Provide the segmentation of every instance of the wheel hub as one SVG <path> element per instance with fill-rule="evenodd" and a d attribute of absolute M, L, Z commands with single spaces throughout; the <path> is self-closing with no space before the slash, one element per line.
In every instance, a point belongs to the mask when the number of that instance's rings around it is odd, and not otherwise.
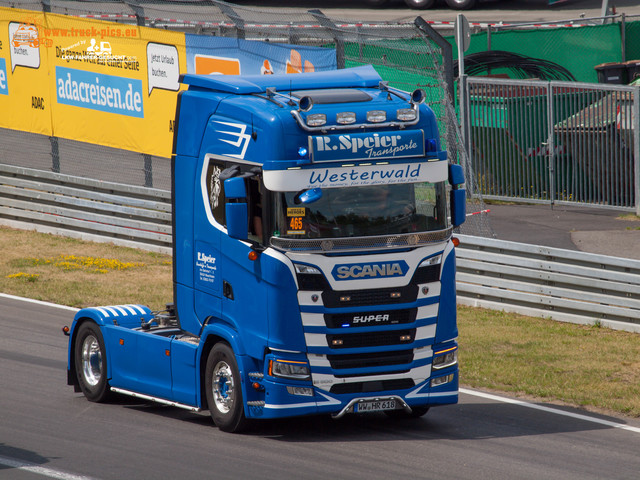
<path fill-rule="evenodd" d="M 94 335 L 89 335 L 84 340 L 82 347 L 82 370 L 85 381 L 92 387 L 97 385 L 100 381 L 102 374 L 102 357 L 100 347 L 97 339 Z"/>
<path fill-rule="evenodd" d="M 219 361 L 216 365 L 213 373 L 212 392 L 216 408 L 222 413 L 228 413 L 232 410 L 235 399 L 234 380 L 230 365 L 223 361 Z"/>

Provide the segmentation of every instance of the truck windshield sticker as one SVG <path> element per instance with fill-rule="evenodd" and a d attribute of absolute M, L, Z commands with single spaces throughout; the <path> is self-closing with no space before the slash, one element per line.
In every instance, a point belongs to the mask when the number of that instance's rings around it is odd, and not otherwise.
<path fill-rule="evenodd" d="M 408 131 L 394 131 L 387 134 L 377 133 L 366 133 L 313 136 L 309 137 L 311 157 L 313 162 L 333 161 L 338 159 L 351 160 L 378 160 L 391 158 L 416 157 L 425 156 L 424 134 L 422 130 L 412 130 Z"/>
<path fill-rule="evenodd" d="M 399 277 L 406 275 L 409 268 L 405 261 L 396 261 L 394 262 L 360 263 L 350 264 L 338 264 L 332 270 L 333 277 L 337 280 L 372 279 L 379 278 Z"/>
<path fill-rule="evenodd" d="M 269 190 L 291 192 L 313 188 L 329 188 L 359 186 L 400 184 L 426 182 L 439 182 L 444 181 L 448 178 L 447 161 L 433 161 L 432 162 L 383 164 L 330 167 L 305 169 L 283 171 L 277 170 L 264 170 L 264 179 L 265 185 Z"/>
<path fill-rule="evenodd" d="M 287 210 L 287 216 L 290 217 L 300 216 L 304 217 L 306 213 L 305 208 L 306 207 L 288 207 Z"/>

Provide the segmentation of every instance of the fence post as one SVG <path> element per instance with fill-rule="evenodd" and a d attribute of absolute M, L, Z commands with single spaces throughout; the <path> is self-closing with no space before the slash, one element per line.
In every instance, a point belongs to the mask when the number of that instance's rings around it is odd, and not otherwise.
<path fill-rule="evenodd" d="M 236 30 L 236 38 L 241 39 L 245 39 L 245 23 L 243 19 L 235 12 L 231 6 L 223 2 L 216 2 L 216 6 L 220 9 L 222 13 L 226 16 L 234 23 Z"/>
<path fill-rule="evenodd" d="M 450 101 L 454 104 L 455 98 L 453 72 L 453 64 L 452 45 L 446 40 L 421 17 L 416 17 L 414 23 L 422 35 L 427 37 L 438 45 L 440 48 L 443 64 L 445 80 L 448 90 Z"/>
<path fill-rule="evenodd" d="M 138 26 L 145 26 L 146 23 L 145 18 L 144 8 L 140 5 L 139 0 L 123 0 L 123 2 L 129 6 L 133 11 L 136 17 L 136 21 Z"/>
<path fill-rule="evenodd" d="M 626 61 L 626 20 L 625 13 L 622 13 L 621 18 L 620 28 L 621 32 L 621 61 L 624 62 Z"/>
<path fill-rule="evenodd" d="M 152 160 L 152 156 L 148 154 L 143 154 L 144 167 L 145 183 L 145 187 L 153 188 L 153 179 Z"/>
<path fill-rule="evenodd" d="M 51 146 L 52 166 L 52 171 L 56 173 L 60 173 L 60 164 L 59 147 L 58 138 L 54 136 L 49 137 Z"/>
<path fill-rule="evenodd" d="M 313 9 L 308 11 L 320 24 L 330 32 L 336 43 L 336 51 L 337 69 L 345 69 L 345 54 L 344 41 L 342 36 L 333 22 L 319 9 Z"/>
<path fill-rule="evenodd" d="M 634 150 L 633 154 L 634 162 L 634 184 L 635 206 L 635 211 L 636 215 L 640 216 L 640 128 L 633 128 L 633 136 Z M 638 122 L 640 118 L 640 86 L 636 87 L 635 86 L 634 99 L 632 106 L 633 112 L 631 118 L 635 120 L 637 126 Z"/>
<path fill-rule="evenodd" d="M 547 92 L 547 121 L 548 125 L 547 136 L 548 166 L 549 172 L 549 192 L 551 207 L 555 204 L 556 193 L 555 190 L 555 156 L 554 133 L 554 115 L 553 88 L 552 83 L 548 81 L 546 90 Z"/>

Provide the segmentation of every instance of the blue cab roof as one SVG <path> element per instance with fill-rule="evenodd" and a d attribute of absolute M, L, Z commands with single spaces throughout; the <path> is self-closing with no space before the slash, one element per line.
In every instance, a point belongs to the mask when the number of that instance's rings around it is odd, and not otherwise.
<path fill-rule="evenodd" d="M 304 73 L 296 74 L 261 75 L 204 75 L 188 74 L 182 75 L 180 82 L 195 87 L 221 92 L 235 94 L 247 94 L 266 93 L 267 88 L 274 88 L 278 91 L 282 91 L 327 88 L 354 88 L 377 87 L 382 79 L 371 65 L 362 66 L 339 70 L 316 72 L 309 74 Z"/>

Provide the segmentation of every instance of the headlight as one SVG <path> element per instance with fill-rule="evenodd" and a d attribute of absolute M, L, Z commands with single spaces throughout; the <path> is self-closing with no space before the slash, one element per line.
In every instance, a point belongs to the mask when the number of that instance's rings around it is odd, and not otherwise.
<path fill-rule="evenodd" d="M 308 265 L 300 264 L 296 263 L 294 264 L 296 272 L 300 274 L 321 274 L 320 270 L 315 267 Z"/>
<path fill-rule="evenodd" d="M 432 364 L 433 369 L 440 369 L 448 367 L 457 364 L 457 347 L 452 347 L 452 348 L 440 351 L 434 353 L 434 356 Z"/>
<path fill-rule="evenodd" d="M 442 254 L 440 254 L 426 259 L 421 262 L 418 268 L 423 267 L 440 264 L 442 260 Z"/>
<path fill-rule="evenodd" d="M 271 359 L 269 362 L 269 375 L 276 377 L 286 378 L 300 380 L 310 380 L 310 371 L 307 363 L 305 362 L 284 360 L 275 360 Z"/>

